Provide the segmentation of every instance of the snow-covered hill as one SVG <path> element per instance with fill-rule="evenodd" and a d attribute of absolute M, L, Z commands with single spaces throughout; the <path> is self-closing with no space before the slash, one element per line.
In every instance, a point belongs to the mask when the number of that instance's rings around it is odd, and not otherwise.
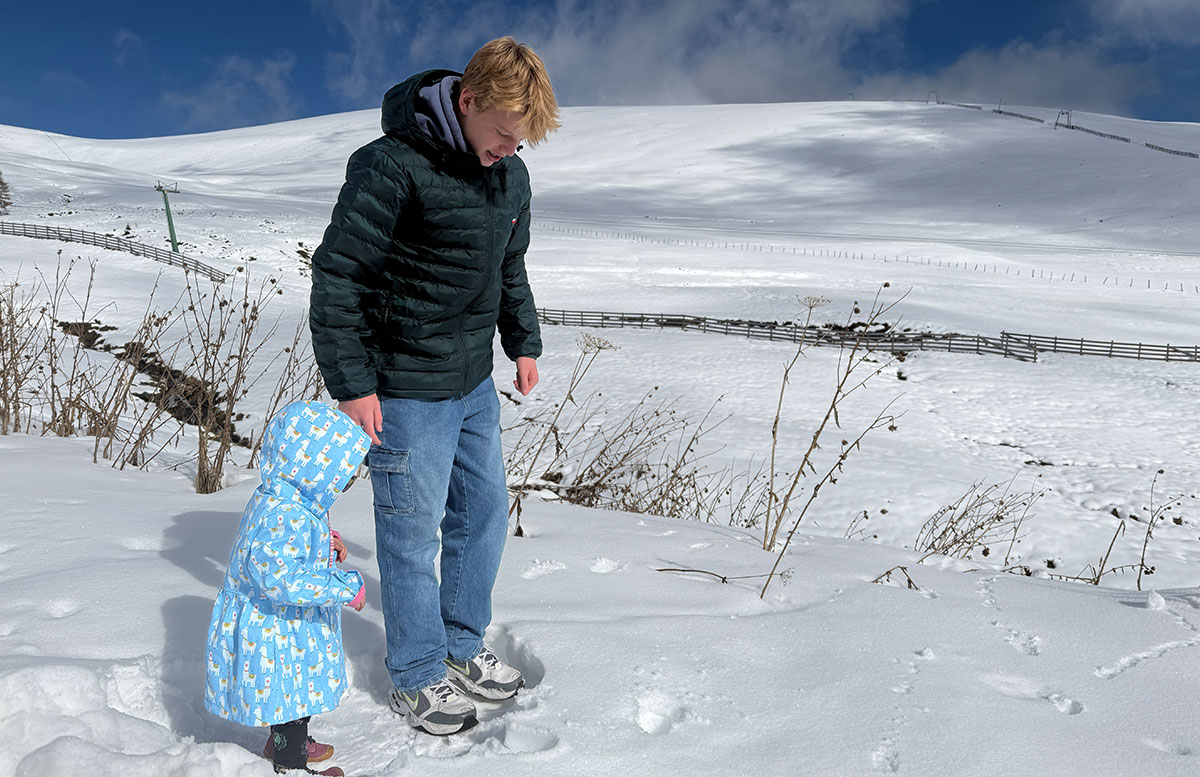
<path fill-rule="evenodd" d="M 991 357 L 921 353 L 888 367 L 843 409 L 842 426 L 852 435 L 890 400 L 902 415 L 896 432 L 871 436 L 835 486 L 822 493 L 785 563 L 790 579 L 758 600 L 756 584 L 653 571 L 665 567 L 701 568 L 723 575 L 761 575 L 772 561 L 742 529 L 545 505 L 528 508 L 529 537 L 511 540 L 497 590 L 495 641 L 533 681 L 515 705 L 494 709 L 471 736 L 436 741 L 412 735 L 385 709 L 379 611 L 346 615 L 353 688 L 343 707 L 313 728 L 334 743 L 349 774 L 546 773 L 857 775 L 1190 774 L 1200 743 L 1193 734 L 1200 522 L 1189 499 L 1150 541 L 1154 594 L 1024 578 L 950 561 L 915 566 L 910 547 L 923 521 L 978 480 L 1047 488 L 1018 549 L 1022 563 L 1074 573 L 1099 560 L 1122 519 L 1148 513 L 1150 482 L 1161 467 L 1156 496 L 1197 491 L 1200 366 L 1052 355 L 1030 364 Z M 800 314 L 797 296 L 827 296 L 820 319 L 837 322 L 889 281 L 902 327 L 987 334 L 1003 331 L 1187 345 L 1200 344 L 1200 232 L 1191 207 L 1200 194 L 1200 161 L 1053 127 L 1054 110 L 1013 108 L 1048 119 L 1047 125 L 961 108 L 900 102 L 566 110 L 564 129 L 542 148 L 523 151 L 535 184 L 535 231 L 528 267 L 540 306 L 787 320 Z M 6 471 L 0 489 L 11 508 L 0 555 L 0 682 L 7 692 L 0 774 L 263 774 L 256 733 L 224 726 L 201 709 L 199 659 L 208 609 L 249 483 L 199 497 L 173 472 L 119 473 L 91 463 L 89 444 L 14 436 L 0 440 Z M 308 285 L 301 256 L 318 243 L 349 153 L 378 132 L 373 111 L 195 136 L 103 142 L 0 126 L 0 170 L 13 189 L 12 221 L 72 226 L 167 245 L 158 181 L 180 183 L 171 207 L 185 252 L 222 267 L 280 279 L 281 334 L 302 320 Z M 715 467 L 765 458 L 788 345 L 673 331 L 604 330 L 620 350 L 602 354 L 586 380 L 620 410 L 653 387 L 696 416 L 717 400 L 731 419 L 708 438 Z M 157 277 L 163 300 L 182 289 L 182 275 L 141 258 L 66 244 L 0 237 L 0 269 L 6 282 L 75 255 L 99 261 L 94 298 L 111 303 L 98 314 L 118 343 L 138 320 Z M 812 350 L 792 375 L 780 431 L 784 468 L 794 466 L 831 391 L 837 352 Z M 562 400 L 579 331 L 546 326 L 541 386 L 521 412 Z M 1075 123 L 1174 148 L 1200 151 L 1200 127 L 1075 114 Z M 378 597 L 367 494 L 353 494 L 335 513 Z M 1143 526 L 1131 520 L 1109 563 L 1137 560 Z M 906 564 L 920 591 L 869 583 L 895 564 Z M 874 542 L 842 540 L 854 516 L 866 510 Z M 260 421 L 266 399 L 252 394 L 241 410 Z M 1108 586 L 1133 587 L 1129 576 L 1105 578 Z"/>

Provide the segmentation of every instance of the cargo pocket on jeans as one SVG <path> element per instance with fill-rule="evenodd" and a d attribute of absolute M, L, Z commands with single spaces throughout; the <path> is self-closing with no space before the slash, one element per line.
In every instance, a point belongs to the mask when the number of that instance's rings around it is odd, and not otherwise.
<path fill-rule="evenodd" d="M 369 452 L 368 457 L 375 507 L 377 511 L 386 514 L 411 514 L 414 510 L 410 473 L 408 463 L 409 452 L 373 446 Z"/>

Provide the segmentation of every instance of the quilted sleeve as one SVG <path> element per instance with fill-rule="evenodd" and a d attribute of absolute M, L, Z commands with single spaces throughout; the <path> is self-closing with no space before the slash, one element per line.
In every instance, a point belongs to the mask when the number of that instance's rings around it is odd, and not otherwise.
<path fill-rule="evenodd" d="M 314 353 L 331 397 L 340 401 L 366 396 L 376 392 L 376 375 L 365 344 L 371 333 L 363 308 L 375 304 L 382 271 L 389 254 L 393 230 L 411 192 L 411 179 L 385 148 L 372 144 L 357 150 L 349 160 L 346 177 L 321 244 L 312 255 L 313 273 L 309 315 Z"/>
<path fill-rule="evenodd" d="M 515 224 L 503 258 L 501 281 L 501 303 L 497 326 L 500 336 L 502 348 L 509 359 L 514 360 L 523 356 L 537 358 L 543 353 L 536 307 L 526 272 L 524 259 L 529 243 L 530 215 L 529 198 L 525 199 Z"/>
<path fill-rule="evenodd" d="M 315 528 L 315 520 L 299 507 L 286 506 L 265 513 L 250 540 L 246 563 L 247 576 L 262 596 L 278 604 L 316 607 L 344 605 L 352 601 L 364 584 L 359 572 L 342 570 L 328 562 L 329 536 Z M 316 545 L 324 541 L 324 563 L 320 562 Z"/>

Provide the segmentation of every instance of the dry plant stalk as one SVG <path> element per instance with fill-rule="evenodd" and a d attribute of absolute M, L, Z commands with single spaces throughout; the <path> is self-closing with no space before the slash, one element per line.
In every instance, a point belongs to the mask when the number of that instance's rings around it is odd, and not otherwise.
<path fill-rule="evenodd" d="M 17 298 L 18 281 L 0 290 L 0 353 L 3 357 L 0 372 L 0 417 L 4 431 L 32 431 L 34 415 L 43 419 L 42 434 L 72 435 L 80 433 L 95 437 L 92 459 L 113 458 L 116 439 L 131 432 L 122 426 L 123 416 L 133 403 L 137 362 L 98 344 L 100 324 L 97 311 L 90 310 L 97 266 L 93 262 L 82 301 L 73 294 L 69 285 L 77 262 L 70 261 L 64 270 L 61 258 L 52 279 L 38 269 L 38 279 L 25 296 Z M 137 336 L 162 331 L 167 319 L 153 312 L 152 307 L 157 281 Z M 112 352 L 116 360 L 106 365 L 88 352 Z M 73 321 L 63 321 L 70 300 L 74 304 Z"/>
<path fill-rule="evenodd" d="M 155 380 L 160 391 L 157 397 L 148 393 L 139 394 L 135 391 L 147 372 L 174 359 L 182 347 L 182 340 L 167 341 L 167 334 L 180 319 L 181 298 L 167 307 L 168 313 L 155 309 L 154 302 L 157 295 L 160 275 L 151 291 L 142 320 L 130 339 L 118 350 L 114 351 L 123 379 L 112 391 L 108 406 L 114 429 L 105 446 L 103 455 L 112 461 L 112 466 L 122 470 L 127 466 L 145 467 L 169 445 L 178 444 L 184 425 L 168 411 L 178 403 L 176 386 L 183 385 L 171 379 L 168 373 Z M 154 440 L 158 440 L 163 429 L 173 422 L 174 428 L 153 454 L 146 454 Z"/>
<path fill-rule="evenodd" d="M 584 377 L 600 353 L 604 351 L 618 349 L 609 340 L 584 333 L 578 341 L 580 352 L 572 372 L 565 397 L 559 404 L 532 456 L 521 484 L 516 490 L 514 500 L 509 511 L 509 518 L 516 514 L 514 536 L 525 536 L 520 524 L 523 497 L 531 475 L 546 444 L 552 435 L 557 433 L 557 423 L 568 402 L 574 404 L 574 391 L 578 388 Z"/>
<path fill-rule="evenodd" d="M 963 495 L 953 502 L 941 508 L 922 525 L 913 548 L 925 554 L 917 563 L 921 563 L 930 556 L 939 555 L 970 560 L 976 552 L 985 557 L 991 554 L 990 546 L 998 542 L 1008 542 L 1003 563 L 1007 567 L 1014 547 L 1021 537 L 1020 530 L 1032 507 L 1046 492 L 1040 489 L 1014 493 L 1010 490 L 1018 475 L 1014 475 L 1009 481 L 982 486 L 982 481 L 974 482 Z"/>
<path fill-rule="evenodd" d="M 747 467 L 744 474 L 730 467 L 710 472 L 703 463 L 717 451 L 701 453 L 702 441 L 727 418 L 714 418 L 716 404 L 697 422 L 683 417 L 675 406 L 677 402 L 657 399 L 658 387 L 646 392 L 634 406 L 612 420 L 598 391 L 580 400 L 579 388 L 600 343 L 584 339 L 565 401 L 534 415 L 524 417 L 503 431 L 521 430 L 519 438 L 506 454 L 506 467 L 517 474 L 517 500 L 512 507 L 520 520 L 521 498 L 533 488 L 552 493 L 567 502 L 583 506 L 710 521 L 727 508 L 731 522 L 748 521 L 744 516 L 760 509 L 764 499 L 762 468 Z M 565 413 L 568 400 L 574 409 Z"/>
<path fill-rule="evenodd" d="M 87 401 L 95 371 L 86 355 L 82 337 L 67 338 L 68 331 L 63 318 L 66 298 L 74 303 L 78 321 L 89 324 L 99 312 L 90 310 L 91 299 L 95 281 L 96 261 L 90 262 L 88 280 L 81 302 L 70 290 L 70 279 L 77 262 L 70 259 L 64 272 L 61 261 L 57 264 L 53 283 L 38 269 L 42 287 L 47 291 L 50 300 L 43 306 L 40 326 L 44 327 L 45 337 L 42 359 L 47 369 L 42 375 L 43 379 L 40 392 L 47 406 L 48 421 L 42 426 L 42 435 L 50 433 L 60 436 L 72 436 L 86 427 L 90 409 Z"/>
<path fill-rule="evenodd" d="M 837 379 L 834 392 L 784 495 L 780 499 L 774 483 L 777 437 L 776 431 L 781 417 L 783 396 L 791 368 L 811 343 L 801 342 L 792 361 L 785 370 L 773 428 L 771 463 L 772 478 L 768 503 L 779 503 L 773 516 L 768 509 L 764 526 L 763 550 L 771 551 L 775 548 L 779 531 L 788 513 L 788 508 L 801 479 L 816 474 L 813 459 L 830 422 L 840 429 L 839 405 L 891 364 L 894 358 L 875 367 L 864 377 L 858 379 L 860 368 L 875 354 L 866 336 L 871 327 L 903 300 L 903 296 L 889 303 L 881 302 L 882 289 L 890 288 L 890 283 L 884 283 L 877 292 L 864 326 L 858 327 L 858 335 L 848 348 L 843 348 L 839 356 Z M 843 452 L 836 469 L 840 472 L 840 466 L 849 450 L 857 449 L 866 432 L 885 424 L 891 429 L 894 417 L 886 415 L 886 407 L 871 425 L 850 445 L 843 440 Z M 824 303 L 823 298 L 805 298 L 802 302 L 808 309 L 810 317 L 814 308 Z M 853 324 L 853 317 L 862 311 L 856 301 L 846 326 Z M 815 491 L 828 479 L 824 478 L 814 489 L 808 503 L 815 497 Z"/>
<path fill-rule="evenodd" d="M 835 428 L 841 429 L 839 408 L 841 404 L 892 363 L 895 357 L 869 367 L 865 376 L 860 377 L 863 368 L 875 353 L 867 336 L 868 332 L 903 299 L 903 295 L 892 302 L 884 302 L 881 298 L 884 289 L 890 288 L 890 283 L 884 283 L 876 293 L 864 325 L 856 328 L 858 335 L 849 346 L 844 346 L 839 355 L 836 385 L 828 405 L 781 499 L 772 479 L 770 502 L 777 504 L 774 514 L 767 513 L 764 525 L 763 549 L 778 553 L 775 562 L 760 592 L 760 598 L 765 598 L 765 594 L 801 522 L 825 485 L 835 483 L 851 452 L 861 450 L 861 442 L 870 433 L 879 429 L 895 430 L 896 417 L 889 412 L 894 401 L 888 403 L 862 431 L 851 440 L 842 439 L 838 456 L 812 486 L 804 503 L 796 513 L 791 526 L 781 546 L 776 550 L 778 536 L 785 519 L 790 515 L 789 509 L 802 479 L 819 475 L 813 459 L 831 422 Z M 862 312 L 857 302 L 846 326 L 853 326 L 853 316 Z M 776 423 L 782 410 L 782 392 Z"/>
<path fill-rule="evenodd" d="M 262 420 L 264 424 L 275 415 L 277 410 L 290 402 L 303 399 L 318 400 L 325 392 L 325 384 L 311 348 L 311 339 L 305 336 L 308 332 L 308 315 L 304 314 L 293 335 L 291 343 L 283 349 L 284 363 Z M 252 455 L 246 467 L 253 468 L 261 451 L 263 437 L 259 433 L 252 444 Z"/>
<path fill-rule="evenodd" d="M 1111 574 L 1120 574 L 1137 571 L 1136 587 L 1140 591 L 1143 576 L 1155 574 L 1156 566 L 1146 564 L 1146 556 L 1154 528 L 1171 511 L 1183 501 L 1185 495 L 1179 494 L 1170 498 L 1160 505 L 1154 505 L 1154 495 L 1158 477 L 1164 473 L 1164 469 L 1158 469 L 1152 481 L 1150 492 L 1149 514 L 1138 561 L 1126 564 L 1109 567 L 1108 562 L 1118 538 L 1124 535 L 1127 527 L 1126 519 L 1122 519 L 1116 529 L 1104 554 L 1095 565 L 1087 565 L 1081 573 L 1073 576 L 1054 574 L 1049 576 L 1059 579 L 1083 582 L 1097 587 L 1104 577 Z"/>
<path fill-rule="evenodd" d="M 36 322 L 40 315 L 36 286 L 19 295 L 18 290 L 22 285 L 18 279 L 0 288 L 0 435 L 29 431 L 32 424 L 32 403 L 28 396 L 40 356 L 38 344 L 40 339 Z"/>
<path fill-rule="evenodd" d="M 906 581 L 906 588 L 909 590 L 920 590 L 919 586 L 913 580 L 909 574 L 907 566 L 897 565 L 887 570 L 871 581 L 878 584 L 887 584 L 892 582 L 892 573 L 897 571 L 903 574 Z"/>
<path fill-rule="evenodd" d="M 1016 479 L 1015 475 L 1008 481 L 982 486 L 982 481 L 976 481 L 955 501 L 941 508 L 924 523 L 914 544 L 914 549 L 924 554 L 914 563 L 921 564 L 934 555 L 970 560 L 976 552 L 985 557 L 991 554 L 991 545 L 1000 542 L 1008 542 L 1004 562 L 1007 571 L 1026 568 L 1020 565 L 1008 567 L 1013 548 L 1022 536 L 1020 531 L 1033 506 L 1045 493 L 1044 488 L 1012 493 L 1011 488 Z M 871 581 L 877 583 L 891 583 L 891 573 L 898 570 L 904 573 L 909 589 L 918 589 L 904 565 L 891 568 Z M 863 511 L 852 521 L 846 533 L 847 539 L 862 533 L 861 525 L 869 516 Z"/>
<path fill-rule="evenodd" d="M 1140 592 L 1143 574 L 1149 575 L 1155 573 L 1155 567 L 1146 565 L 1146 555 L 1154 527 L 1166 514 L 1183 501 L 1185 495 L 1179 494 L 1169 499 L 1161 505 L 1156 506 L 1154 502 L 1154 494 L 1157 483 L 1158 477 L 1164 473 L 1164 469 L 1158 469 L 1152 481 L 1150 492 L 1150 515 L 1144 537 L 1138 564 L 1137 588 Z"/>
<path fill-rule="evenodd" d="M 772 533 L 770 517 L 776 497 L 775 478 L 777 469 L 778 431 L 783 411 L 783 402 L 791 371 L 808 347 L 819 344 L 819 339 L 808 340 L 813 312 L 816 308 L 828 305 L 831 300 L 817 296 L 806 296 L 799 300 L 806 310 L 806 316 L 802 331 L 802 337 L 789 363 L 785 366 L 771 431 L 771 449 L 768 470 L 768 483 L 764 516 L 764 535 L 763 546 L 765 550 L 770 550 L 774 543 L 774 537 L 778 530 L 777 525 Z"/>
<path fill-rule="evenodd" d="M 191 365 L 197 385 L 191 397 L 197 429 L 197 469 L 195 486 L 198 493 L 213 493 L 222 487 L 224 466 L 233 445 L 243 441 L 233 433 L 234 404 L 245 396 L 255 381 L 250 375 L 252 365 L 261 349 L 274 333 L 277 321 L 262 335 L 259 330 L 263 308 L 273 294 L 281 293 L 272 277 L 251 294 L 249 277 L 244 275 L 240 293 L 228 298 L 221 295 L 217 284 L 213 283 L 210 290 L 202 292 L 195 285 L 201 282 L 198 276 L 190 275 L 183 321 Z"/>
<path fill-rule="evenodd" d="M 178 443 L 185 423 L 197 424 L 198 438 L 196 489 L 205 494 L 220 487 L 232 446 L 245 443 L 233 431 L 234 407 L 282 354 L 276 354 L 265 367 L 257 357 L 277 326 L 263 326 L 262 315 L 268 299 L 280 291 L 270 278 L 252 293 L 248 278 L 230 299 L 221 294 L 216 284 L 206 293 L 197 287 L 203 281 L 189 273 L 185 291 L 164 313 L 153 308 L 159 281 L 151 291 L 143 318 L 132 338 L 119 348 L 98 345 L 98 316 L 106 307 L 93 311 L 96 263 L 92 261 L 85 290 L 77 296 L 71 287 L 76 261 L 63 264 L 60 251 L 58 264 L 52 276 L 37 269 L 37 282 L 23 295 L 16 281 L 0 289 L 0 433 L 34 429 L 34 418 L 42 418 L 41 433 L 65 436 L 86 434 L 94 437 L 93 459 L 111 458 L 114 467 L 145 466 L 167 447 Z M 289 350 L 277 395 L 299 384 L 305 393 L 319 394 L 319 376 L 313 363 L 303 367 L 298 348 L 299 332 Z M 170 364 L 184 364 L 199 374 L 188 375 Z M 107 363 L 90 352 L 110 354 L 112 361 Z M 180 425 L 164 437 L 163 432 L 174 420 Z"/>
<path fill-rule="evenodd" d="M 728 473 L 710 473 L 701 466 L 702 459 L 713 454 L 699 455 L 698 450 L 702 438 L 727 419 L 710 422 L 714 407 L 696 424 L 677 413 L 674 401 L 652 402 L 655 392 L 651 390 L 623 416 L 612 423 L 599 426 L 587 437 L 582 451 L 570 453 L 579 468 L 570 482 L 555 487 L 567 500 L 575 504 L 671 517 L 686 517 L 704 520 L 711 520 L 720 496 L 727 488 Z"/>

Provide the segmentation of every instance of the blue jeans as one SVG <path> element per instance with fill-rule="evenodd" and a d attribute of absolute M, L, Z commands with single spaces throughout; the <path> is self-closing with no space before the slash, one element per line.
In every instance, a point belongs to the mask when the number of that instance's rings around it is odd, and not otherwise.
<path fill-rule="evenodd" d="M 507 533 L 508 499 L 500 438 L 499 402 L 491 377 L 462 398 L 439 400 L 380 398 L 383 418 L 382 446 L 372 446 L 368 458 L 374 495 L 377 546 L 387 647 L 386 665 L 396 688 L 402 692 L 417 690 L 445 676 L 444 657 L 467 661 L 480 652 L 484 632 L 491 619 L 491 594 Z M 441 533 L 440 584 L 434 567 Z"/>

